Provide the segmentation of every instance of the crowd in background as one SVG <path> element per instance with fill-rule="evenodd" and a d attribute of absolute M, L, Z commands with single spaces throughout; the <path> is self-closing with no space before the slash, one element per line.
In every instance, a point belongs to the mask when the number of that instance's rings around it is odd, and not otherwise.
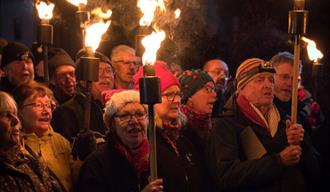
<path fill-rule="evenodd" d="M 291 122 L 291 97 L 293 73 L 293 55 L 286 51 L 278 53 L 271 58 L 248 58 L 239 65 L 235 75 L 229 74 L 228 65 L 218 57 L 201 63 L 202 69 L 182 70 L 178 64 L 155 61 L 155 75 L 160 77 L 161 103 L 155 104 L 155 121 L 157 141 L 157 159 L 158 179 L 150 180 L 150 171 L 149 167 L 150 147 L 147 137 L 148 107 L 140 103 L 139 88 L 139 80 L 143 75 L 143 68 L 134 48 L 124 45 L 114 47 L 109 57 L 99 52 L 94 53 L 99 60 L 97 81 L 87 82 L 83 79 L 80 70 L 83 64 L 82 58 L 87 56 L 84 50 L 78 51 L 74 59 L 62 48 L 50 48 L 48 61 L 49 83 L 44 80 L 43 59 L 37 45 L 30 48 L 19 42 L 4 42 L 1 48 L 0 121 L 0 191 L 181 191 L 321 191 L 322 157 L 314 143 L 317 138 L 314 133 L 324 125 L 325 120 L 320 107 L 307 90 L 300 84 L 297 123 Z"/>

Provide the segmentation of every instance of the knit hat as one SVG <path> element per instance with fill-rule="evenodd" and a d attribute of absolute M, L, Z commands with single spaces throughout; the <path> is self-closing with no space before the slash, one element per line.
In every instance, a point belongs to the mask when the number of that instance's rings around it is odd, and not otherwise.
<path fill-rule="evenodd" d="M 74 67 L 75 69 L 76 67 L 76 66 L 74 62 L 70 56 L 64 49 L 60 48 L 52 48 L 51 50 L 50 48 L 48 55 L 49 53 L 49 73 L 50 75 L 54 74 L 55 70 L 60 66 L 65 65 L 69 65 Z"/>
<path fill-rule="evenodd" d="M 180 87 L 180 85 L 178 81 L 174 75 L 171 72 L 165 62 L 160 61 L 156 61 L 154 65 L 155 69 L 155 76 L 158 76 L 160 79 L 160 84 L 161 92 L 165 91 L 168 88 L 173 85 L 176 85 Z M 135 89 L 139 89 L 139 80 L 142 76 L 143 78 L 143 66 L 141 66 L 138 71 L 134 76 L 133 78 L 134 82 L 134 87 Z"/>
<path fill-rule="evenodd" d="M 17 42 L 8 42 L 8 44 L 4 47 L 2 51 L 1 68 L 3 68 L 9 64 L 11 62 L 16 60 L 20 61 L 25 60 L 29 58 L 31 58 L 34 63 L 34 57 L 28 47 L 21 43 Z"/>
<path fill-rule="evenodd" d="M 238 93 L 248 82 L 249 82 L 255 78 L 258 74 L 266 72 L 269 73 L 275 73 L 275 69 L 273 67 L 270 62 L 267 62 L 261 59 L 257 58 L 251 58 L 242 62 L 238 68 L 236 72 L 236 88 Z"/>
<path fill-rule="evenodd" d="M 182 103 L 185 104 L 189 98 L 193 95 L 199 90 L 204 87 L 205 84 L 209 82 L 213 82 L 214 83 L 211 77 L 205 72 L 199 69 L 197 70 L 187 70 L 182 73 L 180 77 L 179 75 L 179 79 L 181 86 L 181 90 L 183 94 Z"/>
<path fill-rule="evenodd" d="M 140 101 L 139 92 L 135 90 L 112 90 L 105 93 L 108 95 L 106 96 L 109 100 L 106 103 L 104 110 L 103 119 L 105 124 L 109 129 L 110 127 L 110 121 L 115 113 L 129 103 L 140 103 Z M 145 106 L 144 106 L 145 108 L 147 107 Z"/>

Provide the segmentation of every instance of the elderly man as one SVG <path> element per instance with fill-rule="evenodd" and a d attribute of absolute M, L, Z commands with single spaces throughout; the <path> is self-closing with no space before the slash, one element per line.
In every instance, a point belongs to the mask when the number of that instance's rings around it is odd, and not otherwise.
<path fill-rule="evenodd" d="M 124 45 L 118 45 L 112 50 L 111 57 L 111 61 L 115 71 L 115 78 L 114 85 L 116 89 L 129 89 L 133 88 L 133 77 L 137 70 L 138 66 L 137 64 L 136 51 L 132 48 L 128 46 Z"/>
<path fill-rule="evenodd" d="M 20 84 L 34 79 L 34 65 L 33 67 L 34 58 L 28 47 L 21 43 L 17 42 L 8 42 L 8 44 L 4 47 L 2 51 L 1 68 L 4 72 L 4 76 L 1 82 L 0 89 L 9 93 L 16 87 Z"/>
<path fill-rule="evenodd" d="M 308 138 L 304 133 L 302 126 L 298 124 L 293 124 L 282 115 L 273 103 L 274 76 L 275 70 L 269 63 L 257 58 L 251 58 L 243 62 L 238 68 L 236 74 L 237 86 L 237 95 L 233 96 L 226 104 L 227 112 L 221 117 L 215 120 L 207 149 L 207 159 L 209 166 L 209 170 L 219 190 L 228 191 L 303 191 L 308 191 L 309 187 L 313 187 L 311 179 L 317 179 L 319 172 L 318 163 L 312 152 L 312 147 Z"/>
<path fill-rule="evenodd" d="M 76 81 L 75 70 L 76 66 L 74 62 L 71 57 L 70 57 L 66 51 L 60 48 L 52 48 L 50 51 L 49 67 L 50 81 L 50 89 L 54 92 L 54 96 L 59 105 L 60 105 L 69 100 L 75 95 L 77 90 L 76 87 Z"/>
<path fill-rule="evenodd" d="M 84 119 L 86 96 L 85 92 L 83 90 L 85 86 L 85 82 L 80 80 L 78 87 L 79 91 L 77 93 L 73 98 L 56 109 L 53 114 L 52 125 L 56 131 L 60 133 L 65 137 L 71 142 L 73 142 L 73 138 L 76 137 L 79 132 L 84 129 Z M 102 119 L 104 104 L 103 98 L 101 94 L 104 91 L 111 90 L 113 87 L 113 78 L 114 80 L 113 70 L 111 66 L 110 61 L 107 57 L 100 53 L 96 51 L 95 56 L 100 59 L 99 70 L 99 80 L 92 83 L 91 93 L 92 95 L 90 121 L 90 130 L 95 131 L 102 134 L 106 133 L 107 129 Z M 90 151 L 86 150 L 86 154 L 79 157 L 83 160 Z M 83 51 L 80 55 L 81 56 L 85 55 Z M 79 64 L 79 58 L 77 62 Z"/>
<path fill-rule="evenodd" d="M 206 62 L 203 67 L 203 71 L 207 72 L 211 77 L 215 83 L 216 88 L 217 92 L 217 100 L 214 104 L 213 110 L 212 112 L 212 116 L 216 116 L 223 111 L 223 107 L 227 98 L 225 98 L 225 92 L 227 87 L 227 83 L 229 78 L 229 73 L 228 66 L 223 60 L 217 59 L 213 59 Z"/>

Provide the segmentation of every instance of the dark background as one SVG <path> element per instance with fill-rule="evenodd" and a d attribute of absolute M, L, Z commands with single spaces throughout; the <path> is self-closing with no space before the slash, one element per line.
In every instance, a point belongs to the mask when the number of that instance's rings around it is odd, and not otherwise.
<path fill-rule="evenodd" d="M 179 7 L 182 12 L 180 21 L 174 22 L 166 21 L 163 26 L 166 31 L 168 38 L 163 42 L 162 47 L 159 51 L 159 58 L 169 62 L 175 62 L 181 65 L 184 69 L 201 67 L 206 60 L 217 57 L 221 58 L 228 63 L 231 73 L 234 74 L 237 67 L 242 61 L 250 57 L 259 57 L 263 59 L 269 59 L 279 51 L 288 51 L 293 52 L 293 46 L 290 42 L 291 37 L 287 34 L 288 16 L 288 11 L 293 8 L 293 0 L 178 0 L 174 1 L 169 0 L 172 9 Z M 325 0 L 307 0 L 305 6 L 309 13 L 306 36 L 316 42 L 318 47 L 324 53 L 322 72 L 317 86 L 318 90 L 317 99 L 327 118 L 330 114 L 329 92 L 330 88 L 330 39 L 329 35 L 330 27 L 329 3 Z M 139 13 L 134 0 L 95 0 L 89 1 L 91 7 L 98 5 L 107 6 L 112 9 L 112 22 L 106 36 L 106 40 L 100 44 L 99 51 L 109 55 L 112 48 L 118 44 L 123 43 L 136 47 L 136 35 L 141 33 L 138 23 Z M 32 45 L 36 38 L 36 27 L 39 22 L 34 9 L 32 0 L 0 0 L 0 36 L 10 40 L 21 41 L 28 45 Z M 55 4 L 54 17 L 51 22 L 54 26 L 54 46 L 63 48 L 73 56 L 82 46 L 79 25 L 75 17 L 76 8 L 64 0 L 54 0 Z M 325 166 L 325 172 L 324 179 L 329 176 L 329 123 L 317 132 L 317 140 L 316 144 L 324 158 Z M 312 64 L 307 57 L 306 49 L 302 47 L 301 56 L 303 64 L 303 83 L 308 90 L 313 90 L 311 79 L 311 72 Z"/>

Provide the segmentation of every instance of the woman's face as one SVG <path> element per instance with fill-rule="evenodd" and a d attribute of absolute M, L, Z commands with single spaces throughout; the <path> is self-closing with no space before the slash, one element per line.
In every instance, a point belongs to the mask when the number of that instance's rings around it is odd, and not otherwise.
<path fill-rule="evenodd" d="M 41 136 L 46 132 L 47 132 L 50 127 L 50 122 L 52 118 L 52 110 L 54 106 L 53 101 L 47 96 L 43 96 L 45 97 L 36 96 L 38 97 L 31 97 L 27 99 L 24 101 L 19 114 L 22 124 L 23 130 L 27 133 L 34 133 L 39 136 Z"/>
<path fill-rule="evenodd" d="M 130 149 L 135 149 L 141 145 L 146 138 L 147 126 L 148 121 L 147 118 L 147 113 L 144 107 L 139 103 L 128 103 L 114 115 L 114 128 L 116 133 L 119 137 L 123 144 L 129 148 Z"/>
<path fill-rule="evenodd" d="M 172 85 L 174 86 L 171 86 L 162 92 L 162 103 L 158 104 L 155 105 L 155 110 L 158 116 L 162 119 L 177 119 L 179 116 L 179 109 L 181 101 L 181 95 L 180 88 L 176 85 Z"/>
<path fill-rule="evenodd" d="M 207 82 L 201 89 L 196 92 L 189 98 L 188 97 L 187 105 L 189 106 L 197 112 L 200 113 L 204 114 L 208 114 L 212 113 L 213 105 L 216 100 L 216 95 L 215 86 L 213 82 Z"/>
<path fill-rule="evenodd" d="M 18 118 L 16 109 L 11 109 L 4 111 L 0 111 L 0 148 L 2 149 L 6 148 L 10 148 L 14 146 L 19 144 L 20 137 L 19 130 L 20 126 Z"/>

